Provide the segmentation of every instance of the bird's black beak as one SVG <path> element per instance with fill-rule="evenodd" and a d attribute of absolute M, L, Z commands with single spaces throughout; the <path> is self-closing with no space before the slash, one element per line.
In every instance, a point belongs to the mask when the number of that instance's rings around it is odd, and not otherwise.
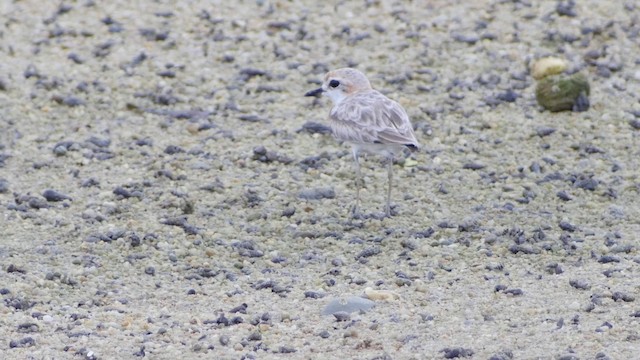
<path fill-rule="evenodd" d="M 304 96 L 312 97 L 316 97 L 320 96 L 323 92 L 324 91 L 322 88 L 318 88 L 307 92 Z"/>

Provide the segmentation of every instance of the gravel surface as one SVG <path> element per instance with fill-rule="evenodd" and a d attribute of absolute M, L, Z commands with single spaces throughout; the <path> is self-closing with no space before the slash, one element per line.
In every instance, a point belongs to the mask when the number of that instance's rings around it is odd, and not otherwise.
<path fill-rule="evenodd" d="M 255 358 L 380 359 L 472 358 L 483 359 L 631 359 L 640 349 L 639 219 L 640 53 L 640 7 L 635 1 L 340 1 L 66 1 L 7 0 L 0 2 L 0 350 L 3 359 Z M 303 94 L 317 86 L 328 69 L 351 66 L 366 72 L 374 87 L 406 107 L 424 149 L 396 162 L 392 218 L 383 218 L 387 172 L 375 156 L 363 160 L 362 218 L 348 216 L 355 196 L 353 163 L 348 145 L 337 143 L 326 130 L 329 100 L 305 98 Z M 567 59 L 570 72 L 583 72 L 592 84 L 589 111 L 549 113 L 537 107 L 529 67 L 534 60 L 550 55 Z"/>

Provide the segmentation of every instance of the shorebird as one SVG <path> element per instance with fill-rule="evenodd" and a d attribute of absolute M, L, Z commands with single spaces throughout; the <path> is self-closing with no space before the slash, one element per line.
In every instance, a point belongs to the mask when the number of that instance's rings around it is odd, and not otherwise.
<path fill-rule="evenodd" d="M 356 171 L 356 203 L 353 209 L 353 215 L 357 217 L 360 204 L 360 198 L 361 176 L 359 158 L 360 152 L 382 155 L 387 162 L 388 176 L 388 185 L 385 212 L 386 216 L 391 216 L 390 202 L 392 185 L 392 169 L 394 155 L 406 148 L 417 150 L 419 146 L 408 115 L 402 106 L 371 87 L 369 80 L 362 72 L 351 68 L 341 68 L 327 73 L 320 88 L 307 92 L 304 96 L 313 96 L 326 95 L 332 100 L 333 106 L 329 115 L 331 129 L 335 138 L 351 144 Z"/>

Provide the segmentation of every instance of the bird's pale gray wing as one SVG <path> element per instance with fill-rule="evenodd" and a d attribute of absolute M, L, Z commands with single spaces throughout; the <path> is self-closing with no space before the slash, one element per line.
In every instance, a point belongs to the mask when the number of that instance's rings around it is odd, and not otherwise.
<path fill-rule="evenodd" d="M 418 143 L 414 133 L 412 125 L 406 112 L 400 104 L 385 97 L 385 101 L 380 102 L 377 107 L 380 112 L 378 116 L 382 129 L 378 132 L 378 136 L 383 143 L 395 143 L 405 145 L 412 145 L 418 148 Z"/>
<path fill-rule="evenodd" d="M 342 140 L 355 142 L 409 145 L 419 147 L 407 114 L 401 106 L 378 92 L 373 91 L 354 95 L 341 103 L 332 110 L 330 116 L 335 136 Z"/>

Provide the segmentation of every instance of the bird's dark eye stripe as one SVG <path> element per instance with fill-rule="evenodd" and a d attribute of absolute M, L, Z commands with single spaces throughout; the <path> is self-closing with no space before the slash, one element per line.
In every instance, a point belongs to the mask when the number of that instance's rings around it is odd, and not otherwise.
<path fill-rule="evenodd" d="M 340 84 L 341 83 L 337 80 L 332 80 L 329 82 L 329 86 L 333 88 L 335 88 L 339 86 Z"/>

